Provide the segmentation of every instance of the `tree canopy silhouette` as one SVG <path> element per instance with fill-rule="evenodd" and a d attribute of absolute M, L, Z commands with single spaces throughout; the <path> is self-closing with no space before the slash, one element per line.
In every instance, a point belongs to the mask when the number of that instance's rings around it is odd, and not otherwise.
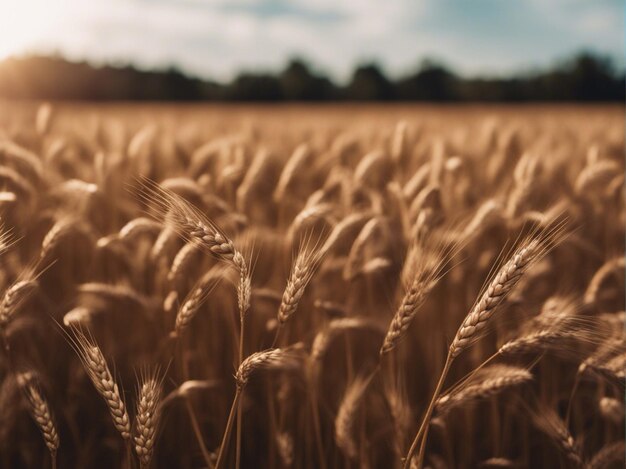
<path fill-rule="evenodd" d="M 388 101 L 394 98 L 394 87 L 377 65 L 372 63 L 366 65 L 358 66 L 354 72 L 352 79 L 345 91 L 345 95 L 348 99 L 352 99 L 360 101 Z"/>
<path fill-rule="evenodd" d="M 346 86 L 340 86 L 322 74 L 313 70 L 306 61 L 296 58 L 290 60 L 285 68 L 277 73 L 242 72 L 229 83 L 220 83 L 188 76 L 175 68 L 159 71 L 138 70 L 132 66 L 120 67 L 107 66 L 96 67 L 84 62 L 70 62 L 60 57 L 33 56 L 8 59 L 0 63 L 0 97 L 9 98 L 62 100 L 161 100 L 270 101 L 427 101 L 438 102 L 501 101 L 508 102 L 531 101 L 575 101 L 586 102 L 621 101 L 625 100 L 624 71 L 616 69 L 610 59 L 587 52 L 582 52 L 545 70 L 519 74 L 504 78 L 464 77 L 436 61 L 425 59 L 415 71 L 397 79 L 390 79 L 376 63 L 358 64 Z"/>

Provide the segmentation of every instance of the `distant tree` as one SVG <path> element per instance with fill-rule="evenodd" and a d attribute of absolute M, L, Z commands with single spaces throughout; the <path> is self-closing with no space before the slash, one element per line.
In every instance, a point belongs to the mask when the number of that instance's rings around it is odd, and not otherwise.
<path fill-rule="evenodd" d="M 0 62 L 0 97 L 32 99 L 73 100 L 213 100 L 264 101 L 296 100 L 301 101 L 333 100 L 386 101 L 392 100 L 449 101 L 606 101 L 623 102 L 625 98 L 624 70 L 617 71 L 610 59 L 587 52 L 577 55 L 546 70 L 515 75 L 507 78 L 463 78 L 456 75 L 448 68 L 434 61 L 424 61 L 416 72 L 395 82 L 390 81 L 376 64 L 362 65 L 356 68 L 348 85 L 342 88 L 335 86 L 332 81 L 320 74 L 313 73 L 305 61 L 294 58 L 280 74 L 243 73 L 226 85 L 191 77 L 174 68 L 161 71 L 142 71 L 130 66 L 110 66 L 96 67 L 86 62 L 70 62 L 59 56 L 46 57 L 32 56 L 13 58 Z"/>
<path fill-rule="evenodd" d="M 595 56 L 589 53 L 582 53 L 574 58 L 567 69 L 569 68 L 569 79 L 567 84 L 571 87 L 571 96 L 577 96 L 579 100 L 589 101 L 608 100 L 620 90 L 623 95 L 624 87 L 624 83 L 617 78 L 611 62 L 609 59 L 603 57 Z"/>
<path fill-rule="evenodd" d="M 192 100 L 200 98 L 200 92 L 198 84 L 199 80 L 190 78 L 177 69 L 175 68 L 169 68 L 163 76 L 163 85 L 165 89 L 165 94 L 172 100 L 184 101 L 188 100 Z"/>
<path fill-rule="evenodd" d="M 616 72 L 611 61 L 607 58 L 584 52 L 564 62 L 556 64 L 552 69 L 524 77 L 522 85 L 524 99 L 533 100 L 572 101 L 608 101 L 624 99 L 624 77 Z"/>
<path fill-rule="evenodd" d="M 399 99 L 406 100 L 437 101 L 450 101 L 458 98 L 456 87 L 457 85 L 457 79 L 455 75 L 442 65 L 434 61 L 425 60 L 418 71 L 414 74 L 398 81 L 397 84 L 397 95 Z"/>
<path fill-rule="evenodd" d="M 292 59 L 279 77 L 283 91 L 283 95 L 286 100 L 299 101 L 313 101 L 331 99 L 336 95 L 336 90 L 331 81 L 327 78 L 318 76 L 312 73 L 306 63 L 300 59 Z"/>
<path fill-rule="evenodd" d="M 393 99 L 394 95 L 394 88 L 392 84 L 386 77 L 376 64 L 368 64 L 357 67 L 352 77 L 351 81 L 347 87 L 345 95 L 349 100 L 368 101 L 372 100 L 385 101 Z"/>
<path fill-rule="evenodd" d="M 284 98 L 281 85 L 279 79 L 269 74 L 258 74 L 244 73 L 235 78 L 235 80 L 228 85 L 226 89 L 225 95 L 227 99 L 242 101 L 278 101 Z"/>

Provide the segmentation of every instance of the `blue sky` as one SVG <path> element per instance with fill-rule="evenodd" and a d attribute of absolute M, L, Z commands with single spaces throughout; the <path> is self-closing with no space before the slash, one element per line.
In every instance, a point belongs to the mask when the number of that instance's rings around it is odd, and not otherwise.
<path fill-rule="evenodd" d="M 298 55 L 309 59 L 315 66 L 339 80 L 345 80 L 357 62 L 377 61 L 393 76 L 413 70 L 424 57 L 438 58 L 466 75 L 499 74 L 545 66 L 582 48 L 611 55 L 620 65 L 624 63 L 624 5 L 622 0 L 18 0 L 0 0 L 0 57 L 23 52 L 58 52 L 74 59 L 88 59 L 95 62 L 133 63 L 148 68 L 176 65 L 193 74 L 228 79 L 241 70 L 273 70 L 281 68 L 290 57 Z"/>

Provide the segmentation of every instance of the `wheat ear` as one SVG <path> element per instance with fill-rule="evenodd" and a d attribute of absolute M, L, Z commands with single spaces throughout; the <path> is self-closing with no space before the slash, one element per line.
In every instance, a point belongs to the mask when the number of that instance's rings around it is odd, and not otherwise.
<path fill-rule="evenodd" d="M 282 297 L 278 313 L 278 321 L 280 326 L 287 322 L 295 312 L 308 284 L 311 280 L 322 258 L 322 252 L 318 248 L 318 243 L 311 243 L 309 238 L 305 238 L 301 243 Z"/>
<path fill-rule="evenodd" d="M 219 271 L 211 269 L 198 281 L 183 301 L 176 315 L 174 330 L 174 335 L 179 336 L 186 329 L 201 307 L 206 301 L 208 297 L 218 284 L 222 277 L 218 275 Z"/>
<path fill-rule="evenodd" d="M 72 336 L 70 340 L 95 388 L 105 401 L 109 409 L 114 425 L 121 435 L 124 440 L 130 441 L 130 422 L 124 401 L 120 392 L 119 388 L 110 371 L 105 358 L 102 352 L 91 335 L 84 332 L 81 328 L 72 327 Z"/>
<path fill-rule="evenodd" d="M 348 386 L 341 403 L 335 419 L 335 439 L 338 447 L 345 452 L 347 456 L 353 459 L 357 457 L 357 445 L 355 440 L 354 429 L 357 418 L 357 413 L 363 400 L 365 393 L 373 375 L 364 378 L 362 377 L 358 378 Z"/>
<path fill-rule="evenodd" d="M 429 292 L 432 290 L 442 275 L 442 272 L 446 265 L 446 260 L 442 251 L 438 249 L 434 257 L 427 256 L 422 242 L 413 247 L 414 252 L 407 255 L 407 259 L 411 260 L 414 255 L 418 256 L 419 261 L 414 267 L 411 282 L 390 324 L 379 353 L 381 357 L 395 348 L 408 329 L 418 312 L 420 307 L 425 301 Z"/>
<path fill-rule="evenodd" d="M 418 468 L 421 469 L 428 433 L 429 423 L 435 403 L 443 386 L 451 365 L 454 360 L 471 342 L 479 339 L 484 330 L 487 323 L 494 315 L 498 307 L 504 298 L 520 280 L 522 276 L 533 264 L 547 254 L 563 236 L 565 221 L 559 221 L 553 226 L 531 235 L 523 241 L 510 258 L 497 272 L 459 328 L 450 346 L 446 361 L 433 395 L 417 434 L 405 458 L 404 469 L 408 469 L 420 438 L 421 444 L 418 456 Z"/>
<path fill-rule="evenodd" d="M 217 258 L 231 263 L 242 273 L 247 271 L 248 267 L 242 254 L 235 246 L 231 239 L 213 222 L 197 208 L 173 192 L 148 179 L 142 179 L 141 183 L 140 198 L 155 210 L 158 216 L 162 217 L 166 225 L 186 241 L 194 243 L 204 250 Z"/>
<path fill-rule="evenodd" d="M 379 334 L 385 332 L 378 324 L 366 318 L 360 317 L 345 317 L 331 320 L 326 328 L 317 333 L 313 341 L 311 348 L 310 357 L 313 363 L 319 363 L 323 358 L 335 338 L 341 333 L 352 330 L 365 330 L 375 332 Z"/>
<path fill-rule="evenodd" d="M 157 431 L 160 418 L 160 406 L 162 390 L 161 383 L 156 374 L 156 373 L 144 375 L 140 384 L 138 398 L 134 433 L 133 438 L 135 445 L 135 450 L 140 462 L 141 468 L 148 468 L 151 462 L 154 450 Z"/>
<path fill-rule="evenodd" d="M 490 319 L 492 318 L 503 299 L 519 281 L 525 272 L 541 250 L 541 245 L 538 240 L 532 240 L 520 248 L 514 254 L 504 265 L 490 283 L 478 302 L 466 317 L 459 329 L 450 347 L 450 353 L 453 358 L 459 355 L 473 340 L 477 340 Z"/>
<path fill-rule="evenodd" d="M 38 282 L 34 279 L 30 279 L 26 280 L 19 280 L 12 284 L 5 292 L 0 302 L 0 329 L 5 329 L 6 327 L 20 307 L 38 287 Z"/>
<path fill-rule="evenodd" d="M 223 461 L 226 445 L 230 435 L 241 395 L 251 376 L 258 371 L 272 369 L 284 370 L 297 368 L 299 364 L 294 353 L 295 347 L 287 349 L 276 348 L 254 353 L 243 360 L 235 375 L 236 387 L 236 392 L 232 403 L 224 433 L 219 449 L 215 469 L 219 469 Z"/>
<path fill-rule="evenodd" d="M 623 275 L 626 264 L 626 260 L 624 256 L 618 257 L 608 261 L 599 268 L 593 276 L 589 283 L 584 295 L 584 302 L 587 304 L 592 304 L 596 303 L 600 292 L 605 281 L 613 275 L 619 274 Z"/>
<path fill-rule="evenodd" d="M 583 459 L 580 452 L 580 449 L 564 423 L 555 412 L 551 409 L 544 408 L 539 410 L 534 417 L 534 421 L 537 428 L 547 435 L 561 451 L 564 457 L 568 462 L 568 467 L 577 468 L 584 468 Z"/>
<path fill-rule="evenodd" d="M 454 408 L 472 401 L 488 399 L 508 389 L 528 382 L 532 380 L 532 375 L 527 369 L 512 366 L 502 365 L 493 365 L 483 370 L 473 379 L 474 383 L 469 383 L 457 391 L 443 396 L 436 401 L 435 410 L 441 413 L 445 413 Z"/>
<path fill-rule="evenodd" d="M 26 396 L 29 406 L 30 413 L 41 431 L 46 445 L 50 453 L 53 463 L 56 461 L 56 454 L 60 444 L 60 440 L 48 403 L 40 389 L 33 382 L 33 377 L 25 373 L 18 375 L 17 379 Z"/>

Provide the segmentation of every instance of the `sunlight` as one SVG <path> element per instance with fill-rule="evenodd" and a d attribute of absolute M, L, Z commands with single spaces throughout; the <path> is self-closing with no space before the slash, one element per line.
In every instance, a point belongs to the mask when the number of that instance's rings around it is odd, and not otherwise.
<path fill-rule="evenodd" d="M 0 2 L 0 60 L 11 56 L 27 52 L 32 49 L 46 47 L 46 38 L 50 38 L 51 33 L 58 28 L 60 19 L 65 19 L 70 15 L 72 10 L 64 7 L 64 2 L 60 2 L 41 0 L 19 0 L 21 1 Z"/>

